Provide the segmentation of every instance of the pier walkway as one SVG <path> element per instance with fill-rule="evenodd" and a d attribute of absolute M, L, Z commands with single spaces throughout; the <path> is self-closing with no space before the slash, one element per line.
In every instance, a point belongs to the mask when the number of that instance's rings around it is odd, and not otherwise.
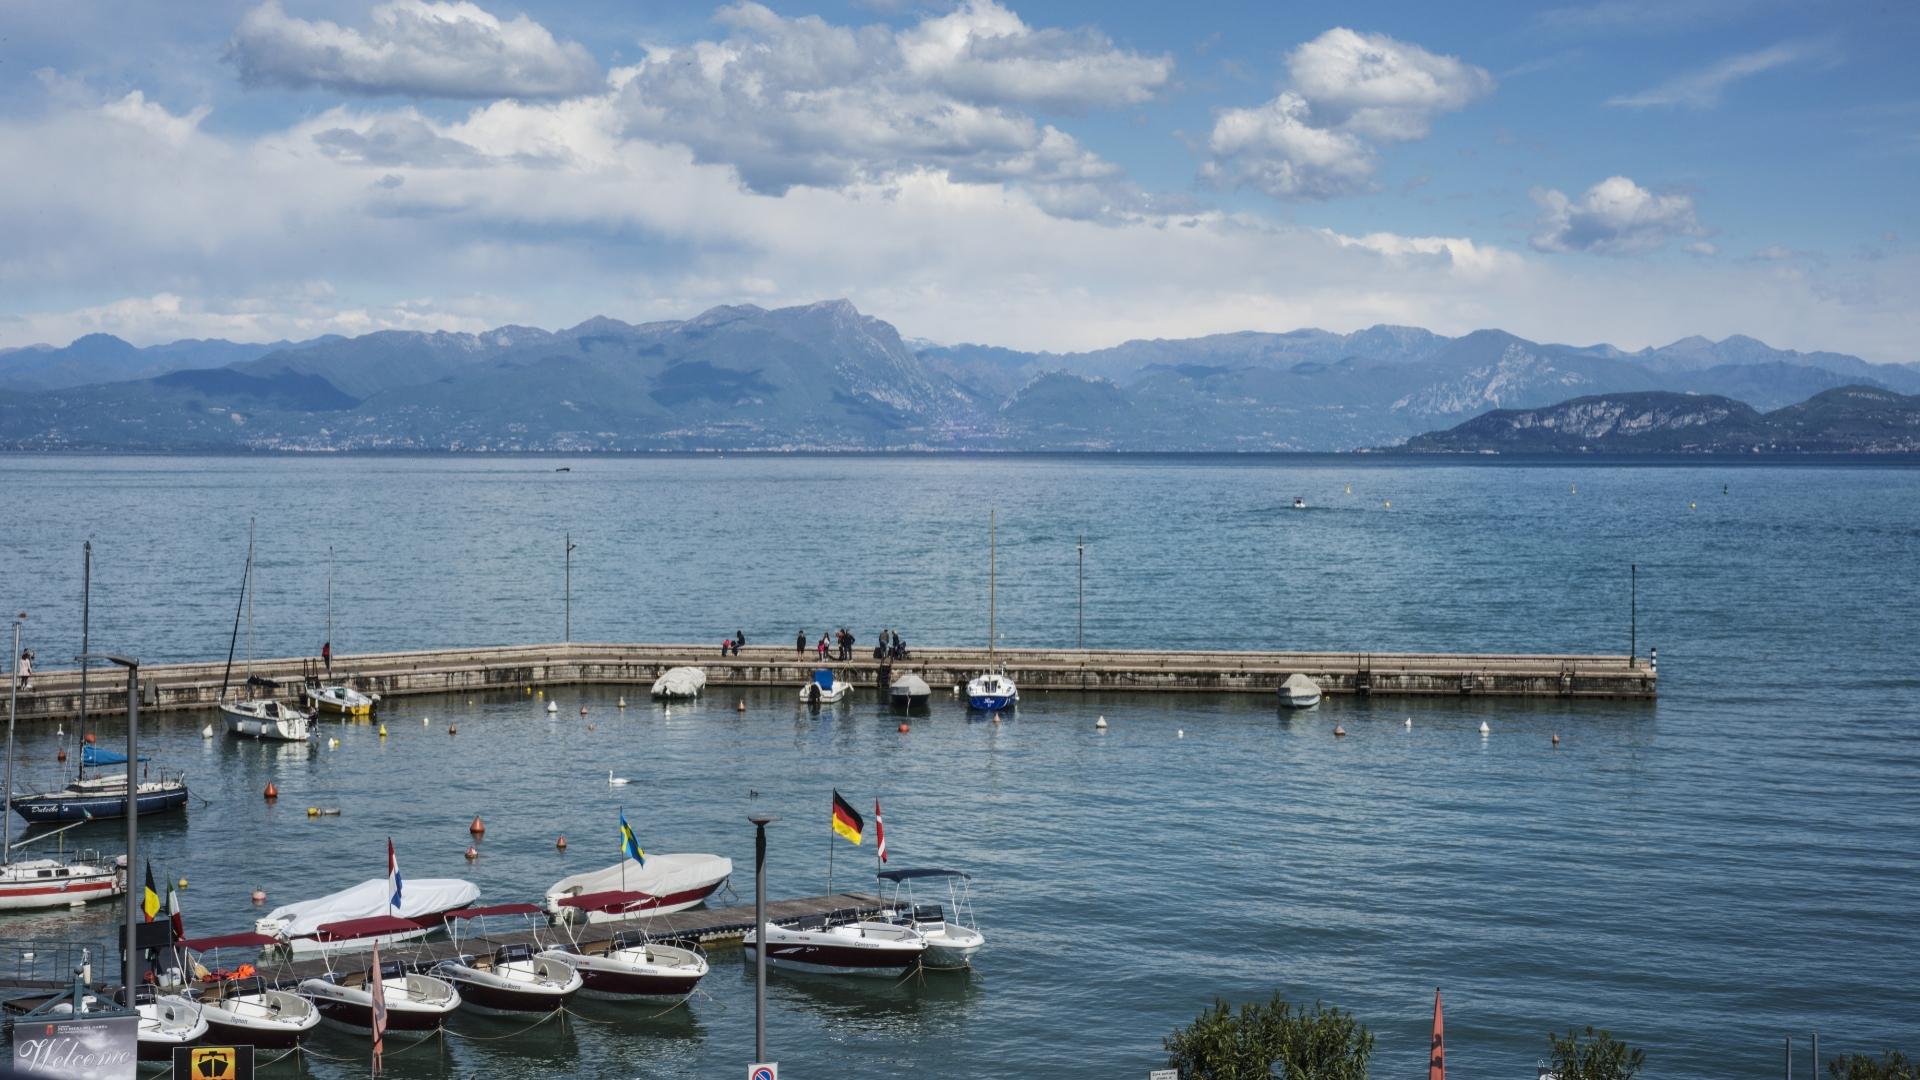
<path fill-rule="evenodd" d="M 1215 692 L 1273 694 L 1288 675 L 1299 672 L 1316 679 L 1325 694 L 1654 699 L 1658 678 L 1647 659 L 1616 655 L 1114 650 L 1110 649 L 1001 649 L 994 656 L 1026 693 L 1045 691 Z M 389 698 L 413 694 L 494 692 L 581 684 L 629 687 L 642 698 L 655 679 L 671 666 L 703 667 L 710 691 L 741 687 L 799 687 L 817 666 L 831 666 L 863 690 L 879 685 L 879 665 L 864 648 L 851 661 L 817 664 L 811 649 L 799 654 L 790 646 L 749 646 L 737 657 L 720 658 L 718 645 L 574 643 L 520 646 L 499 646 L 334 656 L 332 680 Z M 142 711 L 204 709 L 218 704 L 225 662 L 144 665 L 139 673 Z M 893 679 L 912 672 L 927 681 L 937 696 L 984 670 L 989 661 L 985 648 L 919 648 L 890 668 Z M 66 719 L 80 711 L 78 671 L 40 669 L 19 703 L 21 720 Z M 119 669 L 97 669 L 89 676 L 88 711 L 97 715 L 125 711 L 125 676 Z M 253 672 L 278 680 L 290 694 L 318 663 L 311 657 L 255 660 Z M 235 665 L 236 691 L 243 677 Z"/>

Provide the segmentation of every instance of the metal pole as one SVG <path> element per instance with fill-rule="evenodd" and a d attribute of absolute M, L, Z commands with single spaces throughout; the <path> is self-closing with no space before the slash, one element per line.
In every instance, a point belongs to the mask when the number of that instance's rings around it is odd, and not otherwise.
<path fill-rule="evenodd" d="M 1630 564 L 1630 642 L 1629 665 L 1632 666 L 1633 660 L 1637 655 L 1637 564 Z"/>
<path fill-rule="evenodd" d="M 565 537 L 565 611 L 564 642 L 570 642 L 571 602 L 570 579 L 571 553 L 576 546 L 570 540 L 570 530 Z"/>
<path fill-rule="evenodd" d="M 1791 1080 L 1792 1076 L 1792 1060 L 1791 1037 L 1785 1037 L 1784 1060 L 1783 1058 L 1785 1080 Z"/>
<path fill-rule="evenodd" d="M 91 540 L 87 540 L 83 547 L 83 598 L 82 655 L 89 653 L 90 606 Z M 81 674 L 78 731 L 83 738 L 86 730 L 87 716 L 88 677 L 90 665 L 82 663 Z"/>
<path fill-rule="evenodd" d="M 7 755 L 5 776 L 7 808 L 0 811 L 0 863 L 11 864 L 11 846 L 10 833 L 14 736 L 17 702 L 19 658 L 21 653 L 21 621 L 15 620 L 13 628 L 13 640 L 9 670 L 9 706 L 7 736 Z M 19 619 L 25 619 L 25 613 L 21 613 Z"/>
<path fill-rule="evenodd" d="M 1819 1078 L 1820 1060 L 1818 1046 L 1818 1035 L 1815 1031 L 1811 1036 L 1811 1056 L 1812 1070 L 1811 1075 L 1815 1080 Z"/>
<path fill-rule="evenodd" d="M 137 857 L 138 831 L 138 716 L 139 706 L 138 683 L 138 660 L 127 663 L 127 797 L 126 816 L 127 856 L 125 949 L 125 968 L 126 1006 L 131 1009 L 134 1005 L 135 989 L 138 985 L 138 953 L 136 947 L 138 917 L 142 907 L 134 886 Z"/>
<path fill-rule="evenodd" d="M 1079 567 L 1078 584 L 1078 648 L 1084 650 L 1084 533 L 1079 538 L 1077 546 Z"/>
<path fill-rule="evenodd" d="M 765 1011 L 766 964 L 767 955 L 765 866 L 766 848 L 766 826 L 776 819 L 772 815 L 754 814 L 748 818 L 756 827 L 755 860 L 755 909 L 756 913 L 755 1000 L 755 1062 L 765 1062 L 767 1058 L 764 1015 Z"/>

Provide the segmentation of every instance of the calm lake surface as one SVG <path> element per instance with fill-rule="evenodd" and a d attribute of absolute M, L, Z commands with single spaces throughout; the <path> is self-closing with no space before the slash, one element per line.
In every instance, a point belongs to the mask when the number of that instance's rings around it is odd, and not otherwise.
<path fill-rule="evenodd" d="M 1782 1037 L 1819 1031 L 1824 1052 L 1920 1050 L 1920 470 L 1859 467 L 1448 466 L 1315 458 L 153 458 L 0 456 L 0 604 L 22 612 L 44 668 L 77 651 L 82 541 L 94 540 L 93 646 L 160 661 L 223 657 L 231 634 L 250 514 L 259 520 L 257 651 L 267 657 L 317 653 L 331 546 L 336 651 L 553 641 L 563 634 L 563 534 L 572 531 L 574 639 L 775 642 L 847 624 L 868 648 L 883 625 L 915 644 L 985 642 L 988 507 L 999 509 L 999 625 L 1005 645 L 1072 645 L 1078 631 L 1076 538 L 1085 534 L 1085 640 L 1092 646 L 1625 652 L 1629 633 L 1628 564 L 1638 563 L 1638 644 L 1661 650 L 1658 704 L 1333 699 L 1307 715 L 1279 715 L 1266 698 L 1034 695 L 1002 726 L 973 722 L 947 699 L 903 736 L 872 696 L 809 716 L 788 692 L 721 693 L 694 707 L 613 709 L 618 689 L 559 690 L 556 721 L 528 696 L 394 699 L 382 714 L 391 734 L 330 721 L 337 751 L 200 739 L 208 715 L 158 715 L 142 726 L 159 763 L 185 768 L 205 806 L 142 826 L 157 872 L 191 879 L 182 897 L 190 933 L 248 929 L 256 886 L 277 905 L 382 875 L 389 834 L 409 877 L 470 877 L 490 900 L 535 898 L 558 877 L 613 862 L 621 807 L 650 851 L 712 851 L 736 860 L 736 889 L 752 897 L 750 808 L 771 811 L 770 895 L 817 894 L 826 885 L 830 788 L 866 809 L 883 800 L 892 865 L 970 868 L 988 946 L 973 972 L 900 983 L 770 974 L 769 1050 L 788 1077 L 1136 1077 L 1165 1062 L 1159 1040 L 1219 997 L 1318 999 L 1355 1012 L 1378 1036 L 1374 1075 L 1413 1075 L 1424 1062 L 1433 988 L 1445 989 L 1451 1072 L 1462 1079 L 1530 1076 L 1550 1030 L 1594 1023 L 1645 1047 L 1656 1078 L 1777 1076 Z M 718 949 L 703 994 L 664 1018 L 591 1002 L 563 1029 L 462 1017 L 459 1037 L 388 1058 L 394 1077 L 736 1076 L 753 1051 L 752 978 L 737 949 Z M 112 911 L 0 918 L 7 938 L 111 934 Z M 365 1040 L 330 1032 L 314 1040 L 313 1076 L 365 1075 Z M 22 730 L 21 773 L 53 777 L 54 732 Z M 836 885 L 869 883 L 873 849 L 836 842 Z M 477 863 L 462 859 L 475 813 L 489 825 Z M 118 826 L 101 825 L 85 841 L 112 846 Z"/>

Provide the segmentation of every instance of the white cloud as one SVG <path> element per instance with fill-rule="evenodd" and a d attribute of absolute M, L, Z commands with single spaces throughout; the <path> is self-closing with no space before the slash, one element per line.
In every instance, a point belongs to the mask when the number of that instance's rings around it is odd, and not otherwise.
<path fill-rule="evenodd" d="M 1680 75 L 1640 92 L 1609 98 L 1606 104 L 1627 107 L 1680 107 L 1698 110 L 1710 109 L 1718 105 L 1727 87 L 1740 80 L 1788 65 L 1832 58 L 1832 46 L 1819 42 L 1787 42 L 1767 48 L 1726 58 L 1700 70 Z"/>
<path fill-rule="evenodd" d="M 1576 201 L 1558 190 L 1536 189 L 1532 195 L 1542 209 L 1538 232 L 1531 238 L 1532 247 L 1543 252 L 1586 252 L 1615 255 L 1634 254 L 1658 249 L 1677 236 L 1698 236 L 1704 231 L 1697 221 L 1693 199 L 1684 193 L 1654 194 L 1625 176 L 1612 176 L 1594 185 Z"/>
<path fill-rule="evenodd" d="M 1436 116 L 1460 109 L 1491 92 L 1495 80 L 1482 68 L 1379 34 L 1364 34 L 1338 26 L 1295 48 L 1288 56 L 1289 86 L 1261 107 L 1220 109 L 1207 142 L 1208 160 L 1202 164 L 1201 177 L 1221 186 L 1253 186 L 1277 198 L 1329 198 L 1372 189 L 1377 154 L 1370 142 L 1406 141 L 1426 137 Z"/>
<path fill-rule="evenodd" d="M 990 0 L 969 0 L 950 14 L 924 20 L 897 38 L 905 72 L 969 100 L 1073 108 L 1111 107 L 1145 102 L 1166 86 L 1174 68 L 1170 56 L 1151 57 L 1121 50 L 1099 31 L 1033 30 L 1012 11 Z"/>
<path fill-rule="evenodd" d="M 211 111 L 209 106 L 201 105 L 182 115 L 174 115 L 157 103 L 147 101 L 142 90 L 133 90 L 122 98 L 100 106 L 99 113 L 120 122 L 131 125 L 168 143 L 177 146 L 185 143 Z"/>
<path fill-rule="evenodd" d="M 228 55 L 247 84 L 323 88 L 354 94 L 463 98 L 558 97 L 589 91 L 600 82 L 599 68 L 590 53 L 578 43 L 557 41 L 544 27 L 523 15 L 504 21 L 466 0 L 389 0 L 374 7 L 365 30 L 287 15 L 278 0 L 267 0 L 244 15 L 229 44 Z"/>

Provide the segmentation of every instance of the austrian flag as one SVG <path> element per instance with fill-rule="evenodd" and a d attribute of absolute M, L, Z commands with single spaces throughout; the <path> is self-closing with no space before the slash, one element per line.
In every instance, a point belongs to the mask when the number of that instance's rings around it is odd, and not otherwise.
<path fill-rule="evenodd" d="M 880 804 L 876 797 L 875 806 L 875 816 L 877 851 L 877 858 L 883 863 L 887 861 L 887 850 Z"/>

